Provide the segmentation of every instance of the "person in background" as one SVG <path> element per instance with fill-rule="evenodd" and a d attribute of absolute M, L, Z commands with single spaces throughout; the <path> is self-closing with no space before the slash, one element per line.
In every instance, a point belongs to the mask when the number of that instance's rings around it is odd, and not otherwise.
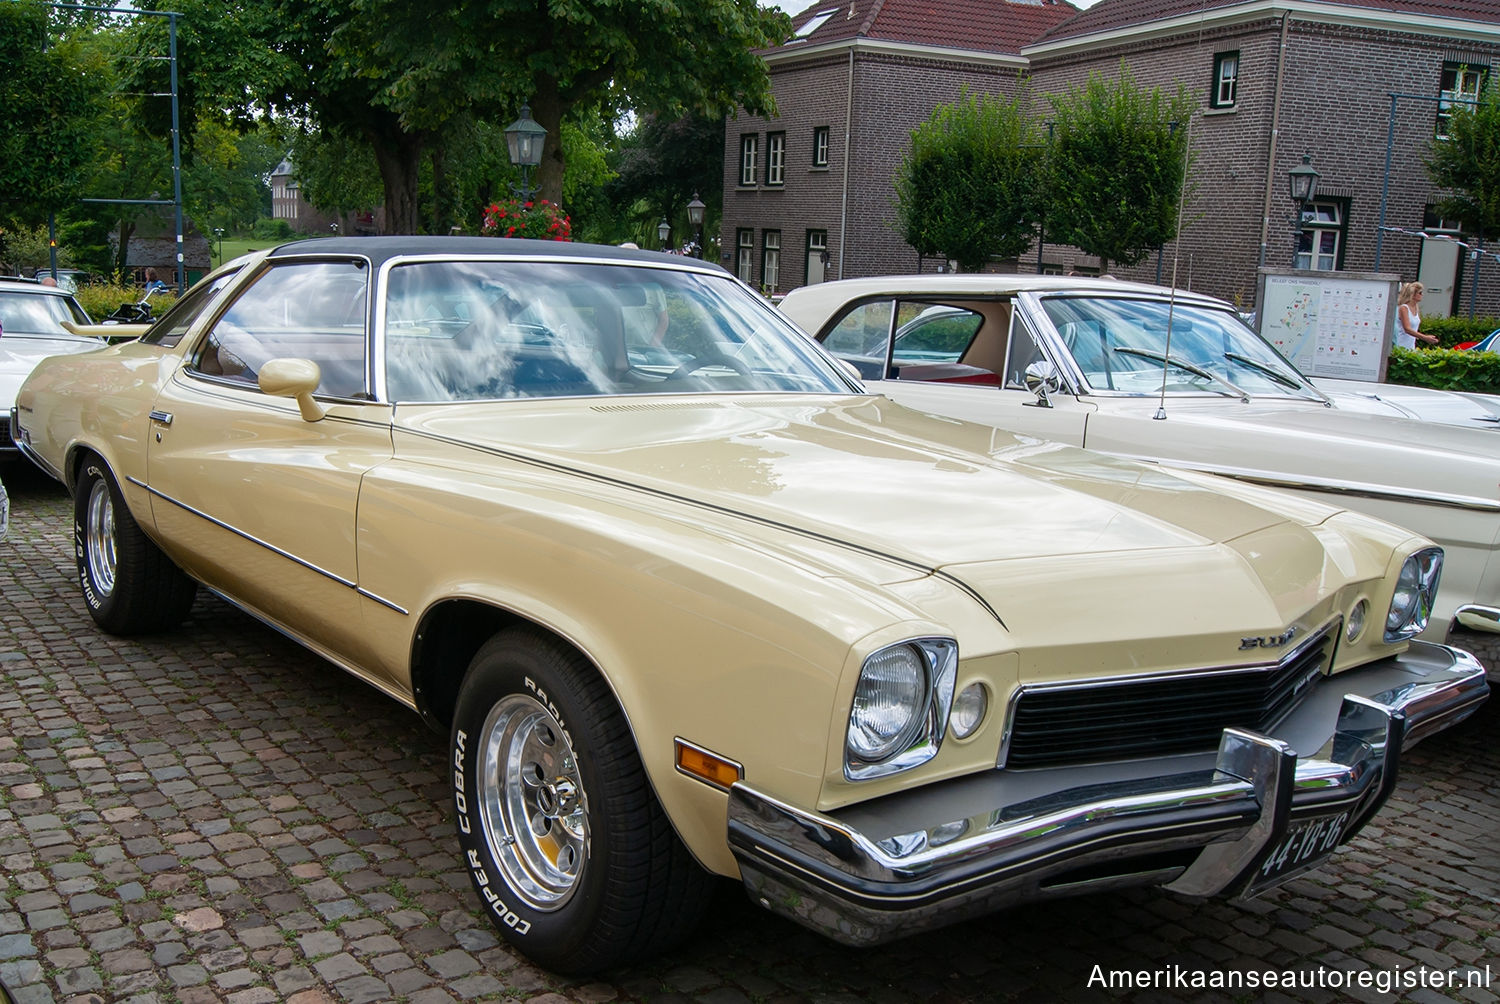
<path fill-rule="evenodd" d="M 1420 281 L 1413 281 L 1403 286 L 1398 296 L 1397 321 L 1394 344 L 1400 348 L 1415 349 L 1418 342 L 1430 345 L 1436 345 L 1440 342 L 1437 336 L 1420 332 L 1419 306 L 1426 289 Z"/>
<path fill-rule="evenodd" d="M 168 288 L 165 282 L 160 279 L 153 268 L 147 268 L 145 274 L 145 289 L 144 296 L 148 297 L 154 294 L 166 292 Z"/>

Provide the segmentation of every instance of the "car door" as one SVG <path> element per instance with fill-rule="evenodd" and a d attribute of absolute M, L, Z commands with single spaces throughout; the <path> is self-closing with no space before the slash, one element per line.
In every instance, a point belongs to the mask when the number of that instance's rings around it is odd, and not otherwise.
<path fill-rule="evenodd" d="M 1051 356 L 1014 300 L 1002 297 L 930 296 L 881 298 L 851 305 L 818 336 L 828 350 L 853 365 L 872 389 L 915 409 L 978 422 L 1030 435 L 1082 446 L 1087 418 L 1094 406 L 1070 391 L 1071 376 Z M 1027 371 L 1055 373 L 1058 389 L 1048 394 L 1045 405 L 1026 385 Z"/>
<path fill-rule="evenodd" d="M 356 503 L 363 474 L 391 456 L 390 407 L 370 400 L 368 317 L 369 267 L 360 259 L 273 263 L 244 287 L 186 351 L 183 365 L 166 381 L 152 412 L 147 471 L 157 536 L 179 564 L 214 589 L 323 650 L 358 655 L 363 651 L 355 534 Z M 327 414 L 317 422 L 304 419 L 295 400 L 263 393 L 255 380 L 263 364 L 275 358 L 308 358 L 320 366 L 322 381 L 315 396 Z"/>

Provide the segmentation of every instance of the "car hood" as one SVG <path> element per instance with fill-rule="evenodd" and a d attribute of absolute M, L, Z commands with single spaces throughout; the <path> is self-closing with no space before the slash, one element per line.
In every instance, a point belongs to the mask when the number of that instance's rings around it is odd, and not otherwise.
<path fill-rule="evenodd" d="M 1322 378 L 1313 381 L 1319 390 L 1329 397 L 1340 410 L 1409 418 L 1421 421 L 1500 431 L 1500 398 L 1490 395 L 1460 393 L 1436 389 L 1352 380 Z"/>
<path fill-rule="evenodd" d="M 1088 419 L 1085 447 L 1127 456 L 1143 456 L 1214 472 L 1261 478 L 1269 483 L 1330 489 L 1492 508 L 1500 503 L 1500 461 L 1495 430 L 1421 422 L 1318 405 L 1232 404 L 1221 401 L 1168 401 L 1165 420 L 1157 420 L 1155 400 L 1103 405 Z"/>
<path fill-rule="evenodd" d="M 1222 493 L 1200 477 L 1096 455 L 1088 451 L 916 413 L 881 397 L 799 398 L 737 398 L 467 405 L 397 408 L 396 425 L 416 431 L 761 522 L 929 567 L 1212 545 L 1277 527 L 1311 538 L 1305 527 L 1322 521 L 1336 510 L 1275 495 L 1279 509 Z"/>
<path fill-rule="evenodd" d="M 97 339 L 65 335 L 51 336 L 4 332 L 0 334 L 0 404 L 8 411 L 20 385 L 41 360 L 50 356 L 71 354 L 95 350 L 105 346 Z"/>

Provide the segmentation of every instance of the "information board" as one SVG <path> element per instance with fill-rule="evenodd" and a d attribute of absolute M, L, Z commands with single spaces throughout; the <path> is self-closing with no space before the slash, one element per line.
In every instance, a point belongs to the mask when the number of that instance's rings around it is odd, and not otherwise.
<path fill-rule="evenodd" d="M 1303 373 L 1316 377 L 1335 377 L 1379 381 L 1384 377 L 1394 319 L 1397 276 L 1365 273 L 1262 270 L 1258 317 L 1259 332 Z"/>

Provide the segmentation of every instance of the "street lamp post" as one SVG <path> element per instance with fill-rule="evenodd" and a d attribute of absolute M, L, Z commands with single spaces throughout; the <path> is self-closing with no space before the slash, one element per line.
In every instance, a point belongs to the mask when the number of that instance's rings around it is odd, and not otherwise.
<path fill-rule="evenodd" d="M 665 251 L 667 248 L 667 244 L 671 231 L 671 227 L 665 216 L 657 226 L 657 233 L 659 240 L 659 249 Z"/>
<path fill-rule="evenodd" d="M 531 201 L 538 190 L 530 186 L 529 171 L 540 164 L 544 142 L 547 131 L 532 119 L 529 103 L 523 103 L 519 118 L 504 130 L 510 160 L 521 171 L 521 186 L 511 186 L 513 194 L 525 202 Z"/>
<path fill-rule="evenodd" d="M 223 237 L 225 233 L 225 228 L 217 227 L 212 229 L 217 243 L 217 257 L 219 265 L 223 263 L 222 244 Z"/>
<path fill-rule="evenodd" d="M 703 227 L 706 207 L 695 191 L 693 198 L 687 205 L 686 209 L 689 222 L 696 230 L 696 258 L 703 259 Z"/>
<path fill-rule="evenodd" d="M 1289 193 L 1292 200 L 1298 204 L 1296 220 L 1293 267 L 1297 267 L 1297 261 L 1301 254 L 1308 206 L 1316 197 L 1319 174 L 1310 164 L 1310 154 L 1305 153 L 1301 165 L 1288 170 Z M 1309 268 L 1315 267 L 1316 259 L 1313 249 L 1309 245 Z"/>

